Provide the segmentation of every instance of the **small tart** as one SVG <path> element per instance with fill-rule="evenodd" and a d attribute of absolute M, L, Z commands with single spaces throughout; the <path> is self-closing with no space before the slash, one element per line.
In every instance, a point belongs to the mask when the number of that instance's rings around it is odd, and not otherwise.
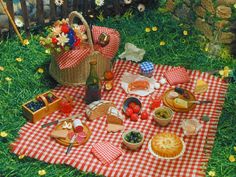
<path fill-rule="evenodd" d="M 158 156 L 170 158 L 178 156 L 182 151 L 183 149 L 183 144 L 181 140 L 176 134 L 172 133 L 165 132 L 163 133 L 159 133 L 154 136 L 151 141 L 151 147 L 154 153 L 156 153 Z"/>

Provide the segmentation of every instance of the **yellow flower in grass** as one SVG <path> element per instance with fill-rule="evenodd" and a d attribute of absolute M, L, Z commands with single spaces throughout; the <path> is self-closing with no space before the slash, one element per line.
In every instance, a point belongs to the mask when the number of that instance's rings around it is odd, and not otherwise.
<path fill-rule="evenodd" d="M 164 46 L 166 44 L 165 41 L 161 41 L 160 44 L 160 46 Z"/>
<path fill-rule="evenodd" d="M 5 77 L 5 79 L 7 82 L 11 82 L 12 80 L 13 79 L 9 77 Z"/>
<path fill-rule="evenodd" d="M 229 159 L 230 162 L 235 162 L 236 160 L 234 155 L 230 155 L 228 159 Z"/>
<path fill-rule="evenodd" d="M 228 66 L 225 66 L 224 69 L 219 71 L 219 75 L 220 74 L 222 78 L 226 78 L 230 76 L 228 75 L 232 72 L 231 68 L 230 70 Z"/>
<path fill-rule="evenodd" d="M 18 62 L 22 62 L 23 60 L 23 59 L 19 57 L 20 58 L 16 58 L 17 63 Z"/>
<path fill-rule="evenodd" d="M 23 42 L 23 46 L 25 46 L 29 45 L 29 43 L 28 39 L 25 39 Z"/>
<path fill-rule="evenodd" d="M 2 131 L 1 133 L 0 131 L 0 136 L 3 138 L 7 137 L 8 135 L 9 134 L 4 131 Z"/>
<path fill-rule="evenodd" d="M 39 68 L 38 67 L 37 72 L 41 74 L 44 73 L 44 69 L 43 68 Z"/>
<path fill-rule="evenodd" d="M 215 171 L 209 171 L 208 174 L 210 177 L 215 177 L 216 175 Z"/>
<path fill-rule="evenodd" d="M 157 25 L 156 27 L 155 25 L 153 28 L 152 26 L 152 31 L 156 32 L 158 29 Z"/>
<path fill-rule="evenodd" d="M 4 71 L 4 67 L 2 66 L 0 66 L 0 71 Z"/>
<path fill-rule="evenodd" d="M 146 27 L 145 30 L 145 32 L 149 33 L 150 31 L 151 33 L 151 28 L 150 27 Z"/>
<path fill-rule="evenodd" d="M 18 157 L 20 160 L 24 158 L 26 156 L 23 154 L 21 155 L 18 156 Z"/>
<path fill-rule="evenodd" d="M 43 176 L 47 173 L 46 172 L 45 170 L 39 170 L 38 173 L 38 175 Z"/>
<path fill-rule="evenodd" d="M 186 30 L 184 30 L 183 33 L 183 35 L 187 36 L 188 35 L 188 31 Z"/>

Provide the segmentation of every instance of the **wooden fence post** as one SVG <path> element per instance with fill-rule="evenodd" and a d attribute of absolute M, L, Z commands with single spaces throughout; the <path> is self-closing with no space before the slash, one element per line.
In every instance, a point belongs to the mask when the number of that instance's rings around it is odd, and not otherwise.
<path fill-rule="evenodd" d="M 14 18 L 15 20 L 14 15 L 13 0 L 8 0 L 6 3 L 7 8 L 9 12 L 9 13 L 11 16 L 14 21 Z M 11 24 L 10 19 L 9 22 L 9 36 L 11 32 L 13 28 L 13 26 Z"/>
<path fill-rule="evenodd" d="M 63 18 L 67 18 L 68 14 L 68 0 L 64 0 L 64 2 L 62 6 L 62 16 Z"/>
<path fill-rule="evenodd" d="M 43 4 L 43 0 L 36 0 L 36 13 L 37 21 L 40 25 L 44 25 L 44 11 Z"/>
<path fill-rule="evenodd" d="M 50 0 L 50 22 L 57 20 L 56 19 L 56 9 L 55 0 Z"/>
<path fill-rule="evenodd" d="M 30 31 L 29 22 L 29 18 L 26 4 L 25 0 L 20 0 L 22 11 L 22 13 L 24 21 L 24 27 L 26 34 L 29 39 L 30 36 Z"/>

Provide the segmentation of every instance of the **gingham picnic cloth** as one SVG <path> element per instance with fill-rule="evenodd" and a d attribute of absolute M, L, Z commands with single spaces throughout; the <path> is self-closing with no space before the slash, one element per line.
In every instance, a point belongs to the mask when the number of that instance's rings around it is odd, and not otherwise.
<path fill-rule="evenodd" d="M 91 151 L 104 165 L 108 165 L 118 158 L 118 157 L 122 155 L 122 151 L 121 149 L 116 147 L 110 143 L 108 142 L 102 142 L 98 143 L 94 145 L 93 146 L 92 150 Z"/>
<path fill-rule="evenodd" d="M 164 75 L 165 76 L 167 80 L 170 85 L 175 85 L 189 82 L 190 79 L 187 72 L 185 68 L 181 67 L 176 67 L 174 68 L 173 68 L 166 72 Z"/>
<path fill-rule="evenodd" d="M 115 30 L 110 28 L 97 26 L 93 26 L 92 29 L 92 36 L 94 44 L 94 47 L 95 51 L 99 51 L 102 55 L 108 59 L 112 59 L 116 54 L 118 50 L 120 43 L 120 37 L 119 32 Z M 82 61 L 92 52 L 90 46 L 88 45 L 83 45 L 85 46 L 80 46 L 75 48 L 69 51 L 67 51 L 56 57 L 56 61 L 60 69 L 63 69 L 72 68 L 76 66 Z M 98 40 L 98 38 L 102 32 L 106 33 L 110 36 L 110 40 L 109 44 L 104 47 L 101 47 L 101 46 L 97 44 Z M 85 30 L 84 26 L 80 26 L 81 30 L 81 31 L 85 31 Z"/>
<path fill-rule="evenodd" d="M 133 122 L 128 119 L 124 121 L 125 130 L 132 129 L 138 129 L 145 135 L 145 139 L 141 149 L 135 152 L 126 149 L 122 144 L 122 132 L 112 133 L 107 133 L 106 128 L 106 117 L 102 117 L 91 122 L 87 121 L 86 123 L 92 131 L 92 135 L 86 144 L 72 149 L 68 155 L 65 154 L 67 148 L 57 143 L 50 137 L 50 133 L 56 126 L 52 126 L 43 129 L 40 125 L 65 117 L 58 111 L 46 117 L 35 124 L 27 123 L 23 126 L 19 132 L 19 138 L 12 145 L 12 152 L 18 155 L 24 154 L 29 157 L 42 161 L 55 164 L 66 164 L 81 170 L 112 177 L 117 176 L 141 176 L 145 177 L 149 176 L 166 177 L 182 177 L 205 176 L 204 170 L 206 167 L 211 151 L 213 145 L 219 119 L 227 90 L 227 84 L 220 79 L 209 74 L 194 70 L 187 70 L 191 82 L 177 86 L 193 91 L 197 79 L 202 79 L 208 82 L 209 88 L 207 92 L 201 95 L 196 96 L 197 100 L 213 100 L 212 104 L 197 105 L 195 109 L 187 113 L 175 113 L 171 124 L 166 127 L 160 127 L 155 124 L 154 120 L 150 116 L 148 120 L 143 120 L 139 119 L 137 122 Z M 186 144 L 186 149 L 182 157 L 175 160 L 168 160 L 158 159 L 151 154 L 148 149 L 148 142 L 156 133 L 165 131 L 175 133 L 182 138 Z M 139 72 L 138 64 L 135 64 L 129 61 L 118 60 L 114 65 L 113 69 L 115 73 L 114 80 L 114 87 L 112 91 L 102 91 L 102 99 L 114 102 L 119 110 L 122 110 L 123 101 L 129 96 L 122 89 L 120 85 L 121 76 L 128 71 L 134 74 Z M 108 166 L 103 165 L 91 152 L 92 146 L 100 142 L 111 142 L 114 146 L 122 148 L 123 155 Z M 79 114 L 85 115 L 85 110 L 86 106 L 82 99 L 85 93 L 84 87 L 72 87 L 58 86 L 54 91 L 60 96 L 67 93 L 74 97 L 76 104 L 72 114 Z M 182 120 L 188 118 L 196 118 L 203 125 L 197 136 L 185 137 L 181 128 L 180 129 Z M 170 66 L 155 65 L 153 76 L 157 81 L 161 79 L 164 73 L 173 67 Z M 149 106 L 152 95 L 145 97 L 136 96 L 142 101 L 143 110 L 150 112 Z M 153 93 L 155 94 L 162 94 L 172 86 L 166 84 Z M 207 115 L 211 118 L 209 122 L 205 122 L 201 120 L 203 115 Z M 86 120 L 85 116 L 82 121 Z"/>

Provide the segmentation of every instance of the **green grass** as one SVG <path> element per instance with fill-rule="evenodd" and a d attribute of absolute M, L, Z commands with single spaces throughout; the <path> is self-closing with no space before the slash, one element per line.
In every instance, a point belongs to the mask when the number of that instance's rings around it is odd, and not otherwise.
<path fill-rule="evenodd" d="M 21 104 L 32 98 L 36 95 L 50 89 L 54 88 L 56 84 L 50 77 L 48 73 L 48 65 L 50 61 L 50 56 L 44 53 L 44 49 L 39 44 L 39 35 L 33 35 L 30 41 L 30 45 L 26 47 L 21 46 L 16 38 L 12 38 L 6 41 L 0 43 L 0 65 L 6 69 L 0 73 L 0 131 L 7 131 L 8 137 L 4 140 L 0 140 L 0 176 L 11 176 L 18 177 L 37 176 L 38 170 L 45 169 L 48 176 L 96 176 L 93 174 L 88 174 L 64 165 L 51 165 L 32 159 L 26 157 L 21 160 L 15 155 L 9 152 L 9 144 L 17 138 L 19 129 L 27 122 L 22 115 Z M 232 58 L 223 59 L 215 57 L 211 57 L 200 48 L 204 44 L 199 40 L 198 33 L 194 29 L 186 25 L 182 25 L 168 14 L 160 14 L 153 10 L 142 15 L 138 14 L 128 19 L 122 17 L 110 18 L 106 19 L 102 22 L 96 22 L 96 24 L 109 27 L 116 28 L 121 34 L 122 41 L 119 53 L 123 51 L 125 42 L 130 42 L 146 50 L 145 60 L 150 60 L 157 64 L 174 65 L 176 66 L 181 65 L 189 69 L 194 69 L 204 71 L 209 71 L 222 69 L 225 65 L 232 68 L 236 66 L 236 60 Z M 216 138 L 211 158 L 208 167 L 208 171 L 215 170 L 217 175 L 221 177 L 236 177 L 236 162 L 230 163 L 227 157 L 231 154 L 236 155 L 232 148 L 236 145 L 236 102 L 236 85 L 230 83 L 223 111 L 220 119 Z M 146 33 L 144 28 L 148 26 L 158 26 L 159 30 L 155 32 Z M 45 72 L 42 74 L 36 73 L 39 67 L 45 68 Z M 188 30 L 190 35 L 186 36 L 182 34 L 183 30 Z M 15 62 L 17 57 L 24 58 L 23 62 Z M 12 82 L 6 82 L 5 77 L 12 77 Z M 166 42 L 165 46 L 158 45 L 162 40 Z"/>

